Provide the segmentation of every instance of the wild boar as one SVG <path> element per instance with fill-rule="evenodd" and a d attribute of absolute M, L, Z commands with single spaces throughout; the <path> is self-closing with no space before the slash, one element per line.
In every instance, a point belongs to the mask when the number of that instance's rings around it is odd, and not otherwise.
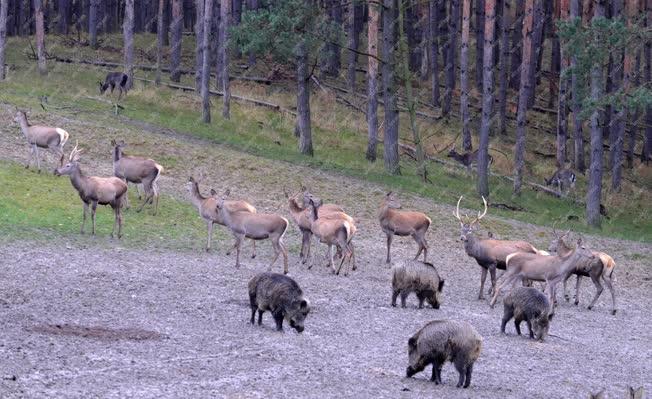
<path fill-rule="evenodd" d="M 529 331 L 530 337 L 543 341 L 548 333 L 550 320 L 552 319 L 553 315 L 549 300 L 545 294 L 534 288 L 528 287 L 516 287 L 504 300 L 504 312 L 501 325 L 501 332 L 505 334 L 505 328 L 506 324 L 510 319 L 514 318 L 515 327 L 518 334 L 521 335 L 520 324 L 522 321 L 526 321 Z"/>
<path fill-rule="evenodd" d="M 457 386 L 466 388 L 470 385 L 474 362 L 478 359 L 482 348 L 482 338 L 474 328 L 468 322 L 449 320 L 435 320 L 427 324 L 408 340 L 409 365 L 405 374 L 410 377 L 424 369 L 428 364 L 432 364 L 432 375 L 431 380 L 437 384 L 441 384 L 441 371 L 443 364 L 447 361 L 452 362 L 459 374 L 459 378 Z"/>
<path fill-rule="evenodd" d="M 391 305 L 396 307 L 396 300 L 399 293 L 401 297 L 401 307 L 406 308 L 406 299 L 411 292 L 415 292 L 419 302 L 419 309 L 423 308 L 424 299 L 435 309 L 439 309 L 441 303 L 441 299 L 444 282 L 440 277 L 435 267 L 430 263 L 411 260 L 407 260 L 400 264 L 393 267 L 392 271 L 393 275 L 392 282 L 392 286 L 393 292 Z"/>
<path fill-rule="evenodd" d="M 300 333 L 304 330 L 304 321 L 307 315 L 310 311 L 310 306 L 308 300 L 303 297 L 302 291 L 297 283 L 291 278 L 281 274 L 267 272 L 258 274 L 251 279 L 248 285 L 251 310 L 251 324 L 254 324 L 255 314 L 258 310 L 258 324 L 261 325 L 263 313 L 268 310 L 272 313 L 278 331 L 284 331 L 282 326 L 284 318 L 290 325 L 290 326 Z"/>

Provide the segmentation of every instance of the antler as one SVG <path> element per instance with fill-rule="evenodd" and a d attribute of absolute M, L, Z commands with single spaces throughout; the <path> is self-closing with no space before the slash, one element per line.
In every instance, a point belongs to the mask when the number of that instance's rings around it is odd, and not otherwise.
<path fill-rule="evenodd" d="M 460 197 L 458 200 L 455 213 L 454 214 L 455 218 L 459 220 L 461 224 L 463 221 L 460 216 L 459 213 L 459 209 L 460 203 L 463 197 L 464 196 L 460 196 Z"/>
<path fill-rule="evenodd" d="M 486 199 L 485 199 L 483 195 L 482 197 L 484 205 L 484 211 L 482 212 L 478 211 L 478 216 L 471 222 L 471 226 L 472 225 L 480 221 L 486 214 L 488 210 Z"/>
<path fill-rule="evenodd" d="M 69 156 L 69 161 L 71 162 L 78 161 L 79 159 L 79 155 L 81 154 L 82 150 L 80 149 L 78 149 L 78 141 L 77 141 L 75 146 L 71 152 Z"/>

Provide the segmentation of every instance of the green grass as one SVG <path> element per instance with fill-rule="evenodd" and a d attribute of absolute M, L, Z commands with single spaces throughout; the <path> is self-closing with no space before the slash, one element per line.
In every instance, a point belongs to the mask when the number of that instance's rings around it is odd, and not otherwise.
<path fill-rule="evenodd" d="M 4 234 L 3 239 L 45 239 L 57 237 L 78 238 L 82 219 L 82 203 L 67 176 L 58 177 L 46 172 L 38 174 L 33 169 L 28 170 L 14 163 L 0 162 L 0 229 Z M 135 247 L 150 246 L 154 244 L 158 248 L 185 249 L 192 248 L 196 249 L 203 248 L 206 237 L 206 225 L 198 216 L 196 210 L 191 205 L 163 195 L 160 200 L 159 214 L 153 217 L 151 207 L 147 206 L 143 212 L 136 212 L 137 199 L 134 192 L 130 197 L 132 208 L 123 212 L 123 237 L 120 244 Z M 96 221 L 96 237 L 94 242 L 108 242 L 114 219 L 113 210 L 107 206 L 98 206 Z M 86 237 L 90 236 L 91 223 L 90 214 L 86 224 Z M 214 236 L 216 241 L 226 236 L 216 228 Z"/>
<path fill-rule="evenodd" d="M 183 133 L 258 156 L 317 168 L 382 184 L 389 190 L 412 192 L 442 203 L 455 204 L 460 195 L 470 198 L 463 205 L 476 209 L 481 205 L 475 194 L 475 181 L 459 170 L 435 164 L 429 164 L 430 183 L 422 183 L 415 175 L 415 164 L 408 158 L 401 158 L 401 176 L 392 176 L 384 173 L 381 144 L 378 150 L 380 157 L 376 163 L 369 163 L 364 158 L 366 139 L 363 132 L 346 129 L 329 130 L 314 126 L 313 131 L 315 157 L 307 157 L 298 153 L 293 132 L 294 122 L 292 117 L 246 105 L 232 104 L 231 121 L 220 118 L 221 99 L 213 99 L 213 121 L 210 125 L 200 124 L 199 103 L 192 93 L 182 93 L 165 88 L 144 87 L 139 84 L 121 104 L 126 108 L 122 114 L 130 118 L 177 130 Z M 512 212 L 491 208 L 491 214 L 541 225 L 550 225 L 556 221 L 566 228 L 603 235 L 640 241 L 652 242 L 652 216 L 648 210 L 649 190 L 644 188 L 630 195 L 618 206 L 610 208 L 610 219 L 604 221 L 601 231 L 587 227 L 584 222 L 584 209 L 569 200 L 559 199 L 526 188 L 520 197 L 513 197 L 511 183 L 501 178 L 490 178 L 491 202 L 521 206 L 526 212 Z M 46 79 L 38 78 L 32 61 L 27 60 L 17 49 L 26 44 L 13 38 L 9 46 L 9 62 L 22 66 L 21 72 L 11 74 L 8 81 L 0 84 L 0 101 L 23 106 L 37 107 L 39 96 L 47 95 L 53 108 L 60 107 L 65 114 L 71 107 L 81 112 L 75 114 L 76 118 L 91 120 L 98 117 L 108 119 L 112 110 L 110 105 L 88 97 L 96 96 L 96 82 L 103 72 L 87 66 L 50 63 L 50 76 Z M 56 223 L 40 215 L 13 220 L 16 224 L 37 227 L 56 228 Z M 455 122 L 450 127 L 437 125 L 435 129 L 455 128 Z M 177 165 L 179 161 L 172 158 L 165 161 Z M 78 56 L 82 56 L 91 50 L 84 48 Z M 578 217 L 580 221 L 568 221 L 568 217 Z M 130 230 L 131 236 L 136 235 L 136 230 Z M 319 108 L 314 106 L 313 112 L 319 112 Z M 138 76 L 148 76 L 139 71 Z"/>

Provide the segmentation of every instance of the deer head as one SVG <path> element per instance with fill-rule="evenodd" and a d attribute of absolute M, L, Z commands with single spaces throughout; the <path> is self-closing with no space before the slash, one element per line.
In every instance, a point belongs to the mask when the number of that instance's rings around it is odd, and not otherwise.
<path fill-rule="evenodd" d="M 566 245 L 565 239 L 569 234 L 571 230 L 567 230 L 564 234 L 559 235 L 555 228 L 556 223 L 557 222 L 553 223 L 553 232 L 554 238 L 551 242 L 548 249 L 549 252 L 557 253 L 560 246 L 562 245 L 566 247 L 568 247 L 567 243 Z"/>
<path fill-rule="evenodd" d="M 472 234 L 476 228 L 476 226 L 479 222 L 486 214 L 488 209 L 486 199 L 482 196 L 484 207 L 484 211 L 482 212 L 478 211 L 478 214 L 476 218 L 469 222 L 469 219 L 467 215 L 464 215 L 467 221 L 464 221 L 460 215 L 459 210 L 459 206 L 463 196 L 460 196 L 457 203 L 456 210 L 454 214 L 455 217 L 460 223 L 461 230 L 460 235 L 460 240 L 466 242 L 471 234 Z"/>
<path fill-rule="evenodd" d="M 388 208 L 393 209 L 401 209 L 402 205 L 398 199 L 395 195 L 394 192 L 391 191 L 386 194 L 385 199 L 385 204 Z"/>
<path fill-rule="evenodd" d="M 78 149 L 78 142 L 75 146 L 69 156 L 69 160 L 67 164 L 55 170 L 55 175 L 59 176 L 64 175 L 70 175 L 79 168 L 80 154 L 82 153 L 82 149 Z"/>

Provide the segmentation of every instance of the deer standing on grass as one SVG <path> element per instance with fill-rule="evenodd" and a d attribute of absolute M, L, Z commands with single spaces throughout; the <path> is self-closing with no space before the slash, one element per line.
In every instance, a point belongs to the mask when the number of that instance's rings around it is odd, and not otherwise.
<path fill-rule="evenodd" d="M 203 179 L 202 175 L 198 180 L 190 176 L 187 185 L 188 192 L 190 193 L 192 203 L 198 210 L 200 215 L 207 223 L 208 235 L 206 247 L 207 252 L 211 250 L 211 245 L 213 229 L 215 223 L 226 226 L 224 219 L 217 210 L 218 199 L 213 196 L 205 197 L 200 193 L 199 184 Z M 245 212 L 256 213 L 256 208 L 244 200 L 227 200 L 224 205 L 232 212 L 240 211 Z M 252 258 L 256 258 L 255 241 L 253 241 L 253 247 Z"/>
<path fill-rule="evenodd" d="M 484 212 L 478 212 L 478 216 L 471 221 L 464 221 L 460 215 L 459 210 L 460 203 L 463 197 L 461 196 L 458 201 L 454 216 L 460 223 L 461 230 L 460 235 L 460 240 L 464 242 L 465 250 L 468 256 L 474 258 L 482 269 L 480 291 L 477 299 L 481 300 L 484 299 L 483 291 L 488 271 L 490 273 L 492 286 L 491 291 L 495 291 L 496 285 L 496 268 L 505 270 L 507 256 L 516 252 L 524 252 L 536 254 L 540 252 L 534 246 L 527 242 L 518 240 L 517 241 L 486 239 L 479 238 L 474 232 L 477 228 L 478 223 L 486 214 L 488 209 L 486 199 L 482 197 L 484 205 Z"/>
<path fill-rule="evenodd" d="M 236 248 L 236 268 L 240 266 L 240 252 L 243 239 L 248 238 L 255 240 L 271 239 L 275 253 L 275 257 L 267 269 L 270 270 L 278 258 L 281 253 L 284 259 L 284 274 L 288 274 L 288 259 L 287 250 L 283 244 L 282 239 L 288 227 L 288 220 L 276 214 L 270 214 L 254 213 L 246 211 L 232 211 L 226 204 L 226 198 L 231 193 L 228 189 L 217 201 L 216 209 L 225 224 L 231 231 L 236 241 L 227 254 L 228 256 L 232 249 Z M 211 190 L 212 197 L 217 197 L 215 190 Z"/>
<path fill-rule="evenodd" d="M 378 216 L 381 228 L 387 237 L 387 249 L 386 264 L 391 263 L 391 259 L 390 250 L 394 235 L 403 236 L 412 236 L 419 248 L 414 260 L 418 259 L 419 255 L 423 252 L 425 263 L 427 260 L 427 255 L 428 247 L 425 236 L 431 224 L 431 219 L 423 213 L 411 211 L 399 211 L 402 207 L 400 203 L 393 192 L 388 192 L 381 202 Z"/>
<path fill-rule="evenodd" d="M 158 181 L 163 171 L 163 167 L 151 159 L 135 156 L 128 156 L 124 155 L 123 149 L 127 144 L 123 141 L 118 142 L 112 140 L 111 145 L 114 147 L 113 152 L 113 165 L 114 175 L 122 179 L 126 182 L 135 184 L 140 200 L 140 192 L 137 185 L 142 183 L 145 194 L 145 198 L 138 210 L 139 213 L 147 203 L 154 203 L 154 215 L 158 213 L 159 193 Z M 126 204 L 128 207 L 128 199 L 125 199 Z"/>
<path fill-rule="evenodd" d="M 38 171 L 40 174 L 40 163 L 39 148 L 49 149 L 59 156 L 59 167 L 63 166 L 64 158 L 64 146 L 69 138 L 69 133 L 63 129 L 54 127 L 35 125 L 29 125 L 25 111 L 17 110 L 14 120 L 19 124 L 24 135 L 30 147 L 30 154 L 25 168 L 29 168 L 30 163 L 33 157 L 35 157 Z"/>
<path fill-rule="evenodd" d="M 579 297 L 581 277 L 586 276 L 590 277 L 596 288 L 596 294 L 588 307 L 589 311 L 594 306 L 604 289 L 600 281 L 601 277 L 612 295 L 612 315 L 616 315 L 616 297 L 613 285 L 614 281 L 614 277 L 613 273 L 616 265 L 612 257 L 603 252 L 593 251 L 595 258 L 589 262 L 578 263 L 576 268 L 563 279 L 563 287 L 564 297 L 568 302 L 570 298 L 567 292 L 567 282 L 573 274 L 577 276 L 575 299 L 575 305 L 579 305 Z M 566 243 L 564 239 L 571 230 L 559 236 L 553 228 L 554 238 L 550 245 L 549 250 L 564 258 L 574 250 Z"/>
<path fill-rule="evenodd" d="M 558 188 L 560 194 L 567 194 L 570 190 L 575 188 L 576 178 L 576 174 L 572 171 L 568 169 L 557 169 L 550 179 L 544 178 L 544 181 L 547 186 L 553 186 Z"/>
<path fill-rule="evenodd" d="M 580 265 L 588 261 L 592 262 L 596 257 L 592 252 L 582 245 L 582 240 L 578 239 L 577 248 L 561 257 L 560 254 L 547 256 L 538 254 L 526 253 L 514 253 L 507 256 L 506 263 L 506 272 L 502 277 L 503 281 L 494 292 L 490 305 L 493 308 L 502 289 L 511 284 L 512 286 L 519 281 L 529 280 L 538 281 L 545 281 L 548 294 L 551 305 L 554 306 L 556 298 L 556 287 L 558 283 L 564 279 Z"/>
<path fill-rule="evenodd" d="M 466 167 L 469 173 L 473 164 L 477 164 L 478 150 L 472 152 L 462 153 L 457 153 L 455 146 L 449 152 L 447 156 L 450 158 L 452 158 Z M 490 155 L 488 155 L 488 163 L 490 166 L 493 162 L 493 157 Z"/>
<path fill-rule="evenodd" d="M 332 269 L 333 273 L 339 275 L 343 264 L 348 257 L 350 266 L 352 262 L 352 269 L 356 271 L 353 246 L 351 241 L 356 230 L 355 225 L 345 218 L 340 216 L 335 216 L 328 214 L 323 217 L 319 215 L 319 209 L 322 204 L 321 200 L 306 192 L 305 197 L 307 202 L 308 216 L 311 228 L 311 232 L 323 243 L 327 244 L 328 248 L 329 265 Z M 335 270 L 332 248 L 335 245 L 341 254 L 341 261 L 339 267 Z M 344 274 L 348 276 L 348 268 Z"/>
<path fill-rule="evenodd" d="M 111 95 L 117 86 L 119 90 L 119 94 L 118 101 L 119 101 L 124 93 L 126 95 L 128 90 L 127 85 L 129 79 L 128 75 L 122 72 L 109 72 L 106 76 L 104 82 L 99 82 L 99 86 L 100 94 L 104 94 L 110 86 Z"/>
<path fill-rule="evenodd" d="M 117 224 L 118 230 L 117 234 L 118 240 L 122 235 L 122 221 L 121 208 L 128 189 L 127 184 L 117 177 L 104 177 L 86 176 L 82 171 L 79 164 L 81 151 L 76 144 L 69 157 L 69 162 L 65 165 L 55 170 L 57 176 L 64 175 L 68 175 L 74 188 L 76 189 L 83 203 L 83 219 L 80 232 L 83 234 L 89 205 L 91 207 L 92 227 L 92 235 L 95 235 L 96 219 L 96 211 L 97 205 L 110 205 L 114 211 L 115 217 L 114 224 L 111 236 L 113 238 Z"/>

